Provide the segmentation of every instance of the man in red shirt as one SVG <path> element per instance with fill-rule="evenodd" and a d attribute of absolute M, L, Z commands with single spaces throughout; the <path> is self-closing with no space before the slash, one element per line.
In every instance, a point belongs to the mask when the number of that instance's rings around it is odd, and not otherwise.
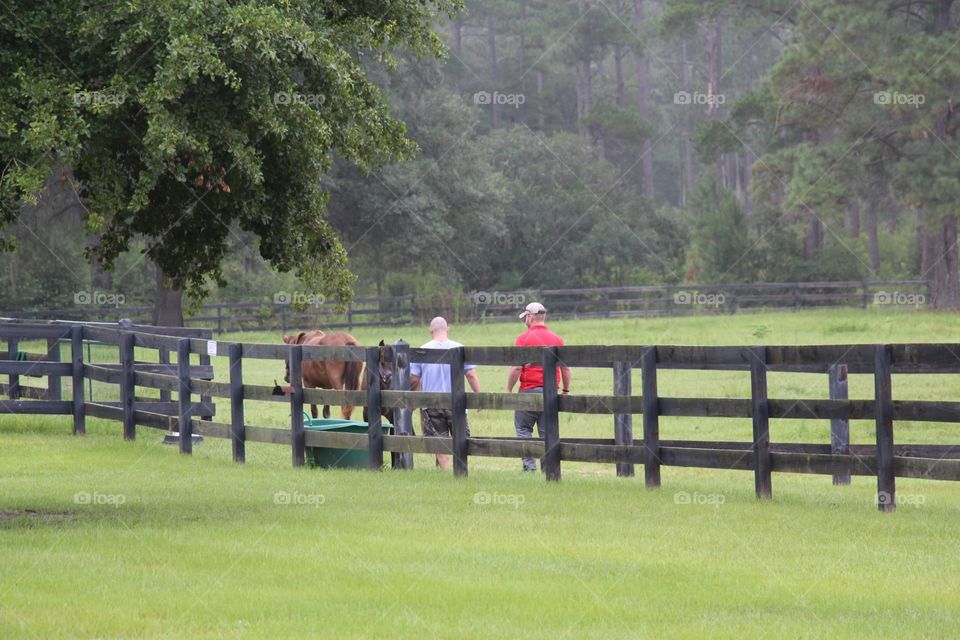
<path fill-rule="evenodd" d="M 546 309 L 541 303 L 533 302 L 527 305 L 520 317 L 526 324 L 527 330 L 516 339 L 515 346 L 564 346 L 564 341 L 560 336 L 549 330 L 545 323 Z M 518 379 L 520 383 L 520 393 L 543 393 L 543 367 L 532 363 L 510 368 L 507 383 L 507 392 L 512 393 Z M 531 438 L 534 424 L 537 425 L 538 436 L 542 437 L 540 422 L 541 412 L 515 411 L 515 428 L 517 436 L 521 438 Z M 562 393 L 569 393 L 571 374 L 569 367 L 559 366 L 556 378 L 558 383 L 562 381 Z M 536 471 L 536 464 L 534 458 L 523 458 L 523 471 Z"/>

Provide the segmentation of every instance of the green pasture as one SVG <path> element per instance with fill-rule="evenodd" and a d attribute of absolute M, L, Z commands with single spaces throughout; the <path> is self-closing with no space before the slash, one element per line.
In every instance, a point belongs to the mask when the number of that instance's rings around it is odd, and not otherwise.
<path fill-rule="evenodd" d="M 88 436 L 73 439 L 68 417 L 0 416 L 0 638 L 521 637 L 529 638 L 844 637 L 953 637 L 960 618 L 960 560 L 955 552 L 960 515 L 960 487 L 953 483 L 898 479 L 901 507 L 889 516 L 874 508 L 875 478 L 855 477 L 849 487 L 833 487 L 830 477 L 773 474 L 774 501 L 761 503 L 754 498 L 752 473 L 664 467 L 662 490 L 646 491 L 641 478 L 616 478 L 610 465 L 563 463 L 563 482 L 547 484 L 539 474 L 520 474 L 519 461 L 471 457 L 469 479 L 455 479 L 418 454 L 414 472 L 374 472 L 291 469 L 289 447 L 248 443 L 246 466 L 231 463 L 229 443 L 208 438 L 189 459 L 160 443 L 161 433 L 140 427 L 136 442 L 123 442 L 119 423 L 88 419 Z M 653 319 L 569 321 L 550 323 L 571 344 L 769 344 L 919 342 L 960 342 L 960 328 L 953 314 L 914 311 L 832 310 L 795 313 Z M 659 382 L 661 396 L 749 397 L 749 375 L 743 372 L 662 371 Z M 750 420 L 664 418 L 660 429 L 663 439 L 750 440 Z M 960 399 L 959 377 L 894 375 L 895 399 Z M 828 382 L 823 374 L 770 374 L 770 397 L 826 398 Z M 509 345 L 523 327 L 518 323 L 452 327 L 451 337 L 469 345 Z M 770 428 L 773 442 L 830 442 L 827 423 L 778 420 Z M 896 422 L 896 442 L 960 443 L 956 426 Z M 612 416 L 561 415 L 562 436 L 611 437 Z M 281 403 L 247 402 L 248 424 L 288 428 L 290 411 Z M 416 346 L 429 339 L 423 327 L 354 330 L 363 344 L 404 339 Z M 475 435 L 512 435 L 511 412 L 470 412 L 471 429 Z M 611 393 L 610 370 L 574 370 L 572 393 Z M 244 378 L 248 384 L 270 384 L 284 376 L 281 362 L 245 361 Z M 478 372 L 485 392 L 505 390 L 506 368 L 484 367 Z M 872 376 L 852 375 L 851 398 L 873 397 Z M 865 420 L 851 425 L 853 443 L 873 442 L 873 424 Z M 279 333 L 223 335 L 224 340 L 279 343 Z M 116 362 L 116 348 L 93 347 L 95 360 Z M 116 390 L 94 382 L 94 399 L 116 399 Z M 219 400 L 217 421 L 229 421 L 229 402 Z M 216 357 L 217 379 L 226 380 L 226 359 Z M 137 359 L 155 359 L 149 350 L 138 350 Z M 40 351 L 39 343 L 23 343 L 23 350 Z"/>

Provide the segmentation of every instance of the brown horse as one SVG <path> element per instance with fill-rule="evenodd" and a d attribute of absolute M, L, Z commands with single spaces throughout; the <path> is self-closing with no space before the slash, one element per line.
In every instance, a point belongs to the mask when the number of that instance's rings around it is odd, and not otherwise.
<path fill-rule="evenodd" d="M 363 363 L 355 362 L 304 360 L 302 366 L 303 387 L 309 388 L 359 390 Z M 325 334 L 321 331 L 313 331 L 283 336 L 284 343 L 314 346 L 355 346 L 359 342 L 351 335 L 344 332 Z M 350 419 L 354 406 L 341 406 L 341 412 L 344 419 Z M 330 413 L 329 405 L 323 405 L 323 418 L 329 418 Z M 317 405 L 311 405 L 311 414 L 313 418 L 318 418 Z M 290 383 L 289 363 L 288 361 L 285 380 Z"/>

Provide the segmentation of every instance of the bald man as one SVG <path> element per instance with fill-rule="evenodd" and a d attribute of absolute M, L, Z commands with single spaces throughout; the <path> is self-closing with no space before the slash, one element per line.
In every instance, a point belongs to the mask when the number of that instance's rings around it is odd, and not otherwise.
<path fill-rule="evenodd" d="M 451 392 L 451 381 L 450 364 L 441 364 L 410 363 L 411 388 L 427 392 Z M 421 424 L 423 434 L 428 437 L 452 437 L 452 413 L 450 409 L 423 408 L 421 412 Z M 420 347 L 430 349 L 449 349 L 464 346 L 460 343 L 449 339 L 448 334 L 449 329 L 445 318 L 437 316 L 431 321 L 429 328 L 431 339 Z M 473 391 L 479 393 L 480 386 L 474 365 L 466 364 L 464 368 L 466 380 Z M 441 469 L 450 469 L 451 456 L 447 454 L 436 454 L 436 466 Z M 469 436 L 469 425 L 467 431 Z"/>

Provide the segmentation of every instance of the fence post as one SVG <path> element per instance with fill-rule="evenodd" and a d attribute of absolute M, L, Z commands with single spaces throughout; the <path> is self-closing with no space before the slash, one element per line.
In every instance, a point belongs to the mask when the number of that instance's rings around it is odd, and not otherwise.
<path fill-rule="evenodd" d="M 751 389 L 752 405 L 753 441 L 752 447 L 755 461 L 755 486 L 757 498 L 770 499 L 772 495 L 771 468 L 769 444 L 769 405 L 767 391 L 767 350 L 764 346 L 750 350 Z"/>
<path fill-rule="evenodd" d="M 381 395 L 379 369 L 380 365 L 380 347 L 371 347 L 366 350 L 366 363 L 365 372 L 367 387 L 368 444 L 369 466 L 370 470 L 380 470 L 383 466 L 383 443 L 381 406 Z"/>
<path fill-rule="evenodd" d="M 795 310 L 799 310 L 801 307 L 801 292 L 799 284 L 796 283 L 793 285 L 794 303 Z"/>
<path fill-rule="evenodd" d="M 304 419 L 303 413 L 304 405 L 303 379 L 302 375 L 303 349 L 302 345 L 292 345 L 289 350 L 289 361 L 290 382 L 292 389 L 290 396 L 292 464 L 295 467 L 305 466 L 305 442 Z"/>
<path fill-rule="evenodd" d="M 231 408 L 231 436 L 233 459 L 235 463 L 245 463 L 245 432 L 243 394 L 242 363 L 242 343 L 232 343 L 229 348 L 229 357 L 230 375 L 229 379 Z"/>
<path fill-rule="evenodd" d="M 48 378 L 48 389 L 46 395 L 47 399 L 60 401 L 62 398 L 62 383 L 61 376 L 57 375 L 50 375 Z M 54 362 L 61 362 L 61 351 L 59 338 L 47 338 L 47 359 Z"/>
<path fill-rule="evenodd" d="M 862 298 L 862 305 L 864 309 L 868 308 L 870 303 L 869 286 L 866 281 L 863 281 L 861 285 L 863 289 Z"/>
<path fill-rule="evenodd" d="M 158 347 L 158 360 L 160 364 L 170 364 L 170 352 L 168 348 L 164 346 Z M 159 392 L 159 397 L 160 401 L 170 402 L 172 399 L 171 391 L 168 389 L 161 389 Z M 164 373 L 170 373 L 168 371 Z"/>
<path fill-rule="evenodd" d="M 73 325 L 71 329 L 72 386 L 74 424 L 73 429 L 74 435 L 85 435 L 85 412 L 83 383 L 84 379 L 83 360 L 83 325 Z"/>
<path fill-rule="evenodd" d="M 451 350 L 452 360 L 450 366 L 451 386 L 452 438 L 453 470 L 456 477 L 464 477 L 468 475 L 468 449 L 466 396 L 464 376 L 465 372 L 465 352 L 463 347 L 458 347 Z"/>
<path fill-rule="evenodd" d="M 19 389 L 19 374 L 9 374 L 9 380 L 8 395 L 10 399 L 15 400 L 19 399 L 20 390 Z M 17 338 L 12 337 L 8 339 L 8 360 L 13 361 L 18 361 L 18 348 L 19 342 Z"/>
<path fill-rule="evenodd" d="M 180 452 L 187 455 L 192 454 L 192 407 L 190 377 L 190 338 L 181 338 L 177 344 L 178 375 L 179 383 L 178 391 L 179 411 L 179 423 L 178 427 L 180 442 Z"/>
<path fill-rule="evenodd" d="M 657 349 L 654 345 L 646 349 L 641 356 L 643 439 L 645 451 L 645 485 L 651 489 L 661 487 L 661 460 L 659 454 L 659 404 L 657 384 Z"/>
<path fill-rule="evenodd" d="M 222 315 L 222 306 L 219 305 L 216 307 L 217 311 L 217 334 L 223 334 Z"/>
<path fill-rule="evenodd" d="M 545 448 L 544 457 L 541 464 L 548 481 L 559 481 L 561 477 L 561 464 L 559 434 L 559 403 L 557 391 L 557 375 L 558 351 L 557 347 L 544 347 L 542 359 L 543 375 L 543 410 L 540 420 L 540 428 L 543 432 Z"/>
<path fill-rule="evenodd" d="M 877 502 L 879 510 L 883 512 L 893 512 L 896 507 L 895 476 L 893 462 L 893 446 L 894 448 L 892 385 L 891 373 L 892 369 L 892 348 L 888 345 L 877 345 L 875 349 L 875 388 L 877 469 L 878 487 Z"/>
<path fill-rule="evenodd" d="M 614 395 L 622 397 L 629 397 L 632 393 L 631 375 L 632 371 L 630 363 L 619 361 L 613 363 L 614 387 Z M 633 445 L 632 414 L 628 413 L 614 414 L 614 428 L 615 444 L 628 446 Z M 621 477 L 632 477 L 636 474 L 633 463 L 616 463 L 616 474 Z"/>
<path fill-rule="evenodd" d="M 134 440 L 136 436 L 136 426 L 134 412 L 135 378 L 134 371 L 134 352 L 135 336 L 131 333 L 124 333 L 120 335 L 119 345 L 122 376 L 121 381 L 121 405 L 123 413 L 123 436 L 125 440 Z"/>
<path fill-rule="evenodd" d="M 831 400 L 848 400 L 848 367 L 844 364 L 835 364 L 830 366 L 828 374 L 829 378 L 829 396 Z M 849 421 L 844 418 L 831 418 L 831 454 L 836 455 L 849 455 L 850 436 L 849 431 Z M 851 475 L 834 473 L 833 478 L 833 485 L 851 485 Z"/>
<path fill-rule="evenodd" d="M 211 357 L 207 351 L 208 347 L 199 353 L 199 364 L 208 366 L 211 365 Z M 201 395 L 199 400 L 202 405 L 209 405 L 213 403 L 213 399 L 210 395 Z M 213 416 L 201 414 L 200 419 L 203 420 L 212 420 Z"/>
<path fill-rule="evenodd" d="M 410 391 L 409 344 L 402 340 L 398 340 L 394 346 L 394 372 L 391 384 L 392 389 L 398 391 Z M 413 435 L 412 420 L 412 409 L 404 407 L 395 407 L 394 412 L 394 435 Z M 391 464 L 393 469 L 413 469 L 413 453 L 391 452 Z"/>

